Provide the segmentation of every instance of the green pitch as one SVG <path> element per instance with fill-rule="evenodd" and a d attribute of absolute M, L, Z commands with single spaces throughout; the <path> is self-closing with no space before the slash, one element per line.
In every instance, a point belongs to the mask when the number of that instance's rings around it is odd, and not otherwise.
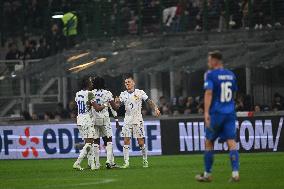
<path fill-rule="evenodd" d="M 198 189 L 209 189 L 236 188 L 249 189 L 253 188 L 262 189 L 268 189 L 284 188 L 284 153 L 260 153 L 252 154 L 240 154 L 241 169 L 240 171 L 241 179 L 240 183 L 227 183 L 231 173 L 229 159 L 227 154 L 217 154 L 215 157 L 215 162 L 213 170 L 213 183 L 197 183 L 194 179 L 195 174 L 200 173 L 203 169 L 202 155 L 159 156 L 149 158 L 150 168 L 142 168 L 141 157 L 134 157 L 130 158 L 131 168 L 127 169 L 121 169 L 107 170 L 103 167 L 101 170 L 95 171 L 85 170 L 80 172 L 72 169 L 73 159 L 39 160 L 4 160 L 0 161 L 0 189 L 73 189 L 77 188 L 88 189 L 92 188 L 103 189 L 114 189 L 118 188 L 125 189 L 127 188 L 132 189 L 152 189 L 175 189 L 179 188 Z M 118 164 L 122 164 L 122 158 L 116 158 Z M 102 157 L 101 164 L 106 160 Z"/>

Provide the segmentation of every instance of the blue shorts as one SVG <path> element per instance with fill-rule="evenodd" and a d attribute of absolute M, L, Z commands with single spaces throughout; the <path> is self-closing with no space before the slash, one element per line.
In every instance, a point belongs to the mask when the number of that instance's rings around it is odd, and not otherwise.
<path fill-rule="evenodd" d="M 210 140 L 211 141 L 215 141 L 218 137 L 220 138 L 220 142 L 224 142 L 229 139 L 236 139 L 236 115 L 234 114 L 222 114 L 216 113 L 210 115 L 210 127 L 205 129 L 206 135 L 206 139 Z"/>

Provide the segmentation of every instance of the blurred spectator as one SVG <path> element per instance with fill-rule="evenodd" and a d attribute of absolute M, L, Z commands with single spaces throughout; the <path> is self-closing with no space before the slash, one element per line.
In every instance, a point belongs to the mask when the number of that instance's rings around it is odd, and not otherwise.
<path fill-rule="evenodd" d="M 274 98 L 272 108 L 275 112 L 276 111 L 284 110 L 283 102 L 283 98 L 280 94 L 276 93 L 275 95 L 274 93 Z"/>
<path fill-rule="evenodd" d="M 77 33 L 78 20 L 77 16 L 74 12 L 70 12 L 70 11 L 66 13 L 65 13 L 62 18 L 63 26 L 63 35 L 65 36 L 67 44 L 66 45 L 67 48 L 70 48 L 74 46 L 76 41 Z M 58 31 L 58 28 L 57 29 Z"/>
<path fill-rule="evenodd" d="M 59 116 L 60 118 L 65 119 L 69 117 L 69 114 L 67 110 L 65 110 L 62 103 L 58 103 L 56 107 L 55 115 Z"/>
<path fill-rule="evenodd" d="M 198 113 L 197 112 L 197 104 L 194 100 L 193 97 L 188 97 L 187 99 L 186 106 L 185 104 L 187 112 L 190 114 Z"/>
<path fill-rule="evenodd" d="M 22 52 L 18 50 L 18 48 L 16 44 L 12 42 L 12 44 L 11 42 L 8 46 L 8 50 L 9 49 L 6 55 L 6 60 L 14 60 L 21 59 L 23 57 L 23 53 Z"/>
<path fill-rule="evenodd" d="M 131 11 L 131 18 L 129 22 L 128 21 L 129 29 L 128 27 L 129 33 L 130 34 L 137 34 L 138 31 L 137 20 L 138 19 L 137 16 L 136 17 L 134 11 Z"/>
<path fill-rule="evenodd" d="M 254 110 L 255 113 L 260 112 L 261 112 L 261 107 L 259 105 L 255 105 Z"/>
<path fill-rule="evenodd" d="M 27 59 L 33 59 L 37 58 L 37 52 L 36 48 L 37 42 L 35 40 L 31 40 L 27 39 L 25 42 L 24 47 L 25 48 L 24 51 L 24 57 L 25 61 Z"/>
<path fill-rule="evenodd" d="M 143 9 L 142 12 L 142 18 L 143 32 L 146 33 L 150 33 L 154 32 L 159 31 L 160 23 L 160 13 L 159 15 L 160 9 L 160 2 L 157 0 L 151 0 L 149 1 L 144 3 Z"/>
<path fill-rule="evenodd" d="M 29 113 L 28 111 L 23 111 L 22 114 L 24 120 L 32 120 L 32 118 Z"/>
<path fill-rule="evenodd" d="M 249 0 L 242 0 L 241 6 L 242 16 L 242 27 L 246 29 L 249 29 Z"/>
<path fill-rule="evenodd" d="M 41 38 L 39 41 L 39 45 L 37 49 L 37 57 L 40 58 L 44 58 L 48 56 L 49 55 L 49 51 L 50 51 L 49 47 L 46 42 L 46 39 L 45 38 Z"/>
<path fill-rule="evenodd" d="M 33 113 L 31 116 L 31 119 L 34 120 L 38 120 L 39 118 L 37 114 Z"/>
<path fill-rule="evenodd" d="M 163 24 L 168 27 L 170 27 L 175 16 L 176 16 L 177 6 L 177 2 L 173 1 L 168 1 L 164 2 L 165 9 L 164 7 L 163 11 Z"/>
<path fill-rule="evenodd" d="M 51 31 L 47 37 L 48 45 L 50 48 L 50 55 L 53 55 L 61 51 L 62 51 L 65 46 L 65 38 L 60 30 L 59 26 L 57 24 L 53 24 L 51 27 Z"/>
<path fill-rule="evenodd" d="M 239 96 L 236 101 L 236 109 L 237 113 L 239 111 L 244 111 L 244 106 L 243 97 L 241 96 Z"/>

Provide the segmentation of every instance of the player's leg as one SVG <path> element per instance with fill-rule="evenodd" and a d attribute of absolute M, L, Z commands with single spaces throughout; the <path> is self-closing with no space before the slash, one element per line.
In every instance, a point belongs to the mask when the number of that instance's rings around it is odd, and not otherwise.
<path fill-rule="evenodd" d="M 237 145 L 235 140 L 236 136 L 236 126 L 235 128 L 236 119 L 235 115 L 229 115 L 228 117 L 227 115 L 226 121 L 224 125 L 224 134 L 227 141 L 227 143 L 229 150 L 231 164 L 232 170 L 232 179 L 231 177 L 230 181 L 236 182 L 240 180 L 239 173 L 239 154 L 237 149 Z"/>
<path fill-rule="evenodd" d="M 99 169 L 100 167 L 100 139 L 97 135 L 94 140 L 93 147 L 94 153 L 95 165 L 94 169 Z"/>
<path fill-rule="evenodd" d="M 85 125 L 81 126 L 78 126 L 79 131 L 81 136 L 84 138 L 85 142 L 85 143 L 79 154 L 78 158 L 77 159 L 73 165 L 73 167 L 74 169 L 83 170 L 82 166 L 81 168 L 81 163 L 88 153 L 92 146 L 92 142 L 89 140 L 88 139 L 88 131 L 87 126 L 83 126 Z"/>
<path fill-rule="evenodd" d="M 124 137 L 124 144 L 123 148 L 124 162 L 124 166 L 123 164 L 122 168 L 128 168 L 129 166 L 129 156 L 130 144 L 131 138 L 129 137 Z"/>
<path fill-rule="evenodd" d="M 107 159 L 106 162 L 106 168 L 110 169 L 115 163 L 114 162 L 113 150 L 112 135 L 112 128 L 109 120 L 106 124 L 106 125 L 102 127 L 101 131 L 102 131 L 101 135 L 103 139 L 106 150 Z"/>
<path fill-rule="evenodd" d="M 211 115 L 210 120 L 210 127 L 205 130 L 206 139 L 205 142 L 204 161 L 204 173 L 197 175 L 196 176 L 196 180 L 200 182 L 208 182 L 212 181 L 212 168 L 214 160 L 214 150 L 213 152 L 214 143 L 215 139 L 219 136 L 219 132 L 218 125 L 220 125 L 220 119 L 218 115 Z"/>
<path fill-rule="evenodd" d="M 74 169 L 83 170 L 82 166 L 81 168 L 81 163 L 83 160 L 87 155 L 91 149 L 92 147 L 92 142 L 86 138 L 85 140 L 85 144 L 81 151 L 80 152 L 80 153 L 76 161 L 73 165 L 73 167 Z"/>
<path fill-rule="evenodd" d="M 143 138 L 137 138 L 140 149 L 142 154 L 143 160 L 143 167 L 146 168 L 148 167 L 147 150 L 147 148 L 144 141 L 146 140 Z"/>
<path fill-rule="evenodd" d="M 122 168 L 128 168 L 129 166 L 129 156 L 130 142 L 132 131 L 132 127 L 129 125 L 124 125 L 126 126 L 122 127 L 121 137 L 125 138 L 124 139 L 123 153 L 124 157 L 124 166 L 123 164 Z"/>
<path fill-rule="evenodd" d="M 106 159 L 106 168 L 110 169 L 112 168 L 113 160 L 113 150 L 112 137 L 108 137 L 107 136 L 103 137 L 103 139 L 105 144 L 106 152 L 107 161 Z"/>
<path fill-rule="evenodd" d="M 239 181 L 240 180 L 239 173 L 239 155 L 238 151 L 236 147 L 237 146 L 235 141 L 234 139 L 231 139 L 227 140 L 227 142 L 229 150 L 231 164 L 232 170 L 232 177 L 230 181 L 235 182 Z"/>
<path fill-rule="evenodd" d="M 140 124 L 139 124 L 134 127 L 133 128 L 133 137 L 136 138 L 137 138 L 138 142 L 143 158 L 143 167 L 147 168 L 148 167 L 147 152 L 147 146 L 146 148 L 144 137 L 145 139 L 145 131 L 143 121 L 141 121 Z"/>

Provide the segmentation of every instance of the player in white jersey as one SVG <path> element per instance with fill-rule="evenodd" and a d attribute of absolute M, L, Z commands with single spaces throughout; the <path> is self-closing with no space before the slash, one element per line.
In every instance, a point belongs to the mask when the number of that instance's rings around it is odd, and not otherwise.
<path fill-rule="evenodd" d="M 155 116 L 159 116 L 160 112 L 158 108 L 154 102 L 150 99 L 149 99 L 147 95 L 143 90 L 135 89 L 135 83 L 133 78 L 130 74 L 125 77 L 125 83 L 126 91 L 122 92 L 119 97 L 115 99 L 116 104 L 124 103 L 126 111 L 124 121 L 124 125 L 122 128 L 121 136 L 124 137 L 124 144 L 123 148 L 124 160 L 124 164 L 122 168 L 129 168 L 129 150 L 130 140 L 132 136 L 138 140 L 138 143 L 142 152 L 143 160 L 143 167 L 148 167 L 147 152 L 144 137 L 145 139 L 145 133 L 143 120 L 141 111 L 142 107 L 142 100 L 148 103 L 150 107 L 154 110 Z"/>
<path fill-rule="evenodd" d="M 105 83 L 104 79 L 100 77 L 96 77 L 93 82 L 94 86 L 94 90 L 92 91 L 95 97 L 97 104 L 106 104 L 109 106 L 100 111 L 93 110 L 95 130 L 94 142 L 96 147 L 95 148 L 95 152 L 96 168 L 99 168 L 100 164 L 99 163 L 99 141 L 101 136 L 104 140 L 104 144 L 106 148 L 107 159 L 106 162 L 106 168 L 110 169 L 114 167 L 115 167 L 113 152 L 112 136 L 113 134 L 110 119 L 108 108 L 112 108 L 111 109 L 113 115 L 116 119 L 116 123 L 117 127 L 119 126 L 118 119 L 116 118 L 117 116 L 116 110 L 119 108 L 114 101 L 114 100 L 113 96 L 111 92 L 107 90 L 105 90 Z"/>
<path fill-rule="evenodd" d="M 93 93 L 90 91 L 92 88 L 92 83 L 89 77 L 82 79 L 82 83 L 81 90 L 76 93 L 75 101 L 76 101 L 78 109 L 77 120 L 77 125 L 81 136 L 84 140 L 85 141 L 85 145 L 84 146 L 80 152 L 78 159 L 76 161 L 73 166 L 74 169 L 83 170 L 83 169 L 80 165 L 82 161 L 86 156 L 89 153 L 88 161 L 90 164 L 92 170 L 95 169 L 94 158 L 94 139 L 95 131 L 93 125 L 94 119 L 91 108 L 92 107 L 98 111 L 102 110 L 104 109 L 106 105 L 98 105 L 95 100 Z"/>

